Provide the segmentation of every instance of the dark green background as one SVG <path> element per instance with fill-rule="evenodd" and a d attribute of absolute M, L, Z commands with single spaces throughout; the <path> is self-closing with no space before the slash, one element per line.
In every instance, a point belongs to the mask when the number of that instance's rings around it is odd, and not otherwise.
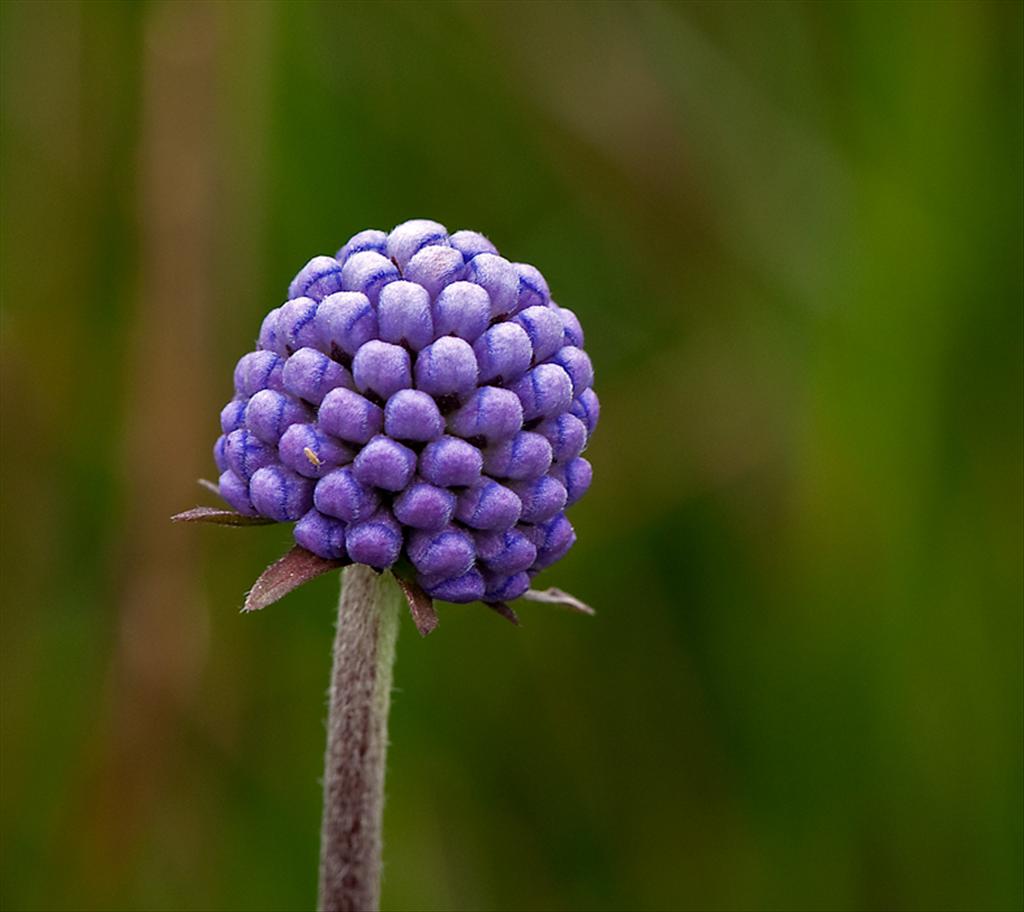
<path fill-rule="evenodd" d="M 326 577 L 256 617 L 237 615 L 243 591 L 288 542 L 289 530 L 177 528 L 166 517 L 199 501 L 233 365 L 307 257 L 334 251 L 353 231 L 422 216 L 486 232 L 510 258 L 534 262 L 584 322 L 603 406 L 592 493 L 572 512 L 580 543 L 545 579 L 595 604 L 596 620 L 525 604 L 518 631 L 478 606 L 442 606 L 440 630 L 423 642 L 406 619 L 399 641 L 389 764 L 384 905 L 392 909 L 1006 909 L 1022 907 L 1022 13 L 1021 3 L 378 3 L 26 3 L 2 2 L 3 695 L 0 893 L 4 909 L 307 909 L 315 897 L 324 701 L 337 579 Z"/>

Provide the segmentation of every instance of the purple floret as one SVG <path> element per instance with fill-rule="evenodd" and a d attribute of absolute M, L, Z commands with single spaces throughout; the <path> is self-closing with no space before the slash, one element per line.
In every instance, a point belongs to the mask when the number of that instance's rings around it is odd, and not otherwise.
<path fill-rule="evenodd" d="M 450 432 L 464 438 L 481 438 L 490 443 L 510 437 L 521 429 L 524 416 L 523 409 L 515 392 L 497 387 L 486 386 L 476 389 L 462 407 L 450 416 L 448 424 Z"/>
<path fill-rule="evenodd" d="M 485 591 L 484 600 L 488 602 L 510 601 L 520 597 L 530 588 L 530 576 L 525 572 L 519 572 L 511 575 L 495 574 L 484 573 Z"/>
<path fill-rule="evenodd" d="M 298 474 L 280 465 L 271 465 L 259 469 L 253 475 L 250 481 L 249 490 L 252 503 L 260 514 L 280 522 L 297 520 L 313 506 L 313 481 Z"/>
<path fill-rule="evenodd" d="M 473 350 L 464 339 L 453 337 L 442 337 L 428 346 L 417 356 L 415 368 L 415 384 L 417 388 L 435 397 L 454 396 L 463 396 L 473 391 L 477 384 L 478 366 Z"/>
<path fill-rule="evenodd" d="M 356 478 L 366 486 L 390 492 L 400 492 L 407 486 L 413 475 L 416 465 L 416 452 L 384 435 L 379 435 L 365 445 L 354 460 L 353 469 Z"/>
<path fill-rule="evenodd" d="M 467 526 L 474 529 L 502 531 L 510 528 L 519 520 L 523 506 L 518 496 L 509 488 L 490 479 L 484 478 L 461 493 L 456 503 L 455 515 L 458 520 Z"/>
<path fill-rule="evenodd" d="M 304 403 L 284 393 L 267 389 L 256 393 L 248 402 L 244 411 L 244 426 L 263 442 L 270 445 L 276 445 L 283 434 L 294 424 L 310 420 L 313 416 L 310 408 Z"/>
<path fill-rule="evenodd" d="M 352 254 L 366 251 L 373 251 L 386 256 L 387 234 L 379 230 L 369 229 L 357 233 L 337 252 L 336 259 L 343 265 Z"/>
<path fill-rule="evenodd" d="M 314 320 L 317 334 L 317 347 L 335 359 L 338 355 L 353 357 L 363 344 L 378 338 L 378 323 L 376 310 L 366 295 L 360 292 L 340 292 L 321 301 Z"/>
<path fill-rule="evenodd" d="M 483 383 L 498 382 L 508 383 L 517 380 L 530 366 L 533 355 L 532 345 L 526 332 L 521 326 L 511 322 L 502 322 L 491 327 L 478 338 L 473 347 L 478 366 L 479 381 Z"/>
<path fill-rule="evenodd" d="M 411 387 L 412 383 L 411 363 L 409 353 L 400 346 L 380 341 L 371 341 L 364 344 L 353 358 L 352 373 L 356 386 L 360 392 L 373 394 L 385 400 L 399 390 Z"/>
<path fill-rule="evenodd" d="M 403 546 L 403 534 L 401 526 L 387 510 L 382 509 L 369 518 L 349 525 L 346 530 L 346 548 L 349 556 L 354 562 L 366 564 L 377 569 L 386 569 L 397 561 Z"/>
<path fill-rule="evenodd" d="M 223 433 L 228 434 L 244 425 L 246 411 L 248 400 L 245 398 L 236 398 L 227 403 L 222 410 L 220 415 L 221 427 Z"/>
<path fill-rule="evenodd" d="M 344 441 L 360 444 L 365 444 L 383 430 L 384 412 L 382 408 L 355 391 L 345 388 L 331 390 L 324 398 L 318 412 L 319 422 L 326 431 Z"/>
<path fill-rule="evenodd" d="M 430 530 L 444 528 L 450 521 L 455 510 L 456 496 L 450 490 L 424 482 L 417 482 L 410 485 L 396 497 L 393 506 L 394 515 L 402 524 L 411 529 L 423 529 Z"/>
<path fill-rule="evenodd" d="M 472 485 L 480 479 L 483 465 L 483 458 L 479 450 L 471 444 L 461 439 L 450 436 L 445 436 L 427 446 L 419 456 L 419 469 L 422 477 L 435 484 L 443 487 L 458 488 Z"/>
<path fill-rule="evenodd" d="M 433 341 L 435 337 L 430 302 L 430 295 L 425 288 L 411 281 L 396 281 L 386 286 L 381 293 L 377 309 L 377 317 L 380 340 L 409 347 L 412 351 L 418 351 Z"/>
<path fill-rule="evenodd" d="M 431 597 L 457 603 L 466 603 L 482 599 L 485 593 L 485 585 L 481 572 L 473 568 L 457 577 L 437 582 L 426 579 L 422 580 L 424 589 Z"/>
<path fill-rule="evenodd" d="M 345 544 L 346 523 L 320 513 L 314 508 L 305 514 L 296 524 L 294 531 L 295 541 L 304 548 L 325 559 L 344 559 L 347 555 Z"/>
<path fill-rule="evenodd" d="M 476 256 L 482 253 L 498 254 L 498 250 L 488 238 L 478 232 L 463 230 L 452 234 L 449 239 L 451 246 L 460 251 L 467 263 Z"/>
<path fill-rule="evenodd" d="M 388 401 L 385 407 L 385 434 L 397 440 L 427 442 L 439 438 L 444 430 L 444 420 L 434 399 L 426 393 L 416 390 L 402 389 L 395 393 Z"/>
<path fill-rule="evenodd" d="M 517 311 L 533 306 L 547 306 L 550 300 L 550 294 L 547 282 L 538 269 L 530 264 L 519 263 L 514 264 L 519 274 L 519 281 Z"/>
<path fill-rule="evenodd" d="M 547 363 L 539 365 L 531 370 L 512 386 L 513 391 L 520 401 L 524 419 L 546 418 L 562 412 L 567 408 L 572 400 L 572 383 L 566 371 L 560 365 Z"/>
<path fill-rule="evenodd" d="M 495 478 L 504 478 L 516 480 L 529 480 L 537 478 L 546 473 L 550 467 L 553 459 L 552 444 L 541 434 L 528 431 L 523 431 L 488 448 L 484 454 L 484 468 L 487 474 Z"/>
<path fill-rule="evenodd" d="M 421 575 L 428 578 L 445 579 L 462 574 L 473 565 L 475 555 L 473 539 L 466 531 L 453 526 L 449 526 L 437 531 L 413 531 L 408 538 L 407 552 L 411 562 Z"/>
<path fill-rule="evenodd" d="M 352 255 L 342 267 L 341 278 L 341 290 L 362 293 L 374 304 L 376 304 L 381 290 L 388 283 L 396 280 L 400 277 L 397 267 L 386 257 L 374 251 L 365 251 Z"/>
<path fill-rule="evenodd" d="M 554 308 L 534 306 L 521 311 L 512 320 L 525 330 L 532 344 L 534 363 L 539 363 L 548 359 L 563 346 L 564 330 L 563 324 Z"/>
<path fill-rule="evenodd" d="M 279 310 L 276 335 L 278 341 L 284 346 L 285 352 L 289 354 L 307 346 L 315 345 L 319 339 L 315 321 L 319 303 L 310 297 L 297 297 L 286 302 Z"/>
<path fill-rule="evenodd" d="M 450 232 L 438 222 L 414 219 L 388 233 L 371 229 L 354 234 L 333 257 L 315 256 L 295 275 L 285 303 L 269 311 L 260 328 L 256 350 L 241 357 L 234 371 L 235 395 L 220 412 L 221 431 L 213 450 L 222 497 L 239 512 L 294 524 L 295 542 L 324 559 L 359 562 L 384 570 L 401 560 L 429 596 L 454 601 L 510 601 L 524 594 L 532 576 L 563 557 L 576 538 L 564 511 L 589 490 L 593 468 L 581 455 L 599 419 L 599 402 L 593 390 L 593 371 L 576 314 L 553 303 L 545 277 L 532 265 L 507 261 L 487 238 L 473 231 Z"/>
<path fill-rule="evenodd" d="M 514 265 L 504 258 L 494 254 L 482 253 L 471 260 L 466 266 L 465 278 L 484 288 L 490 297 L 492 318 L 513 313 L 518 303 L 519 289 L 519 273 Z"/>
<path fill-rule="evenodd" d="M 445 245 L 449 242 L 447 229 L 439 223 L 423 219 L 417 219 L 405 222 L 395 227 L 387 237 L 386 254 L 397 263 L 399 268 L 405 270 L 408 263 L 422 248 L 433 245 Z"/>
<path fill-rule="evenodd" d="M 243 397 L 249 397 L 263 389 L 283 389 L 282 380 L 284 360 L 273 352 L 265 351 L 257 351 L 246 354 L 239 360 L 234 373 L 235 390 Z"/>
<path fill-rule="evenodd" d="M 490 298 L 486 290 L 480 286 L 470 282 L 457 281 L 444 288 L 434 301 L 433 308 L 434 329 L 437 337 L 454 335 L 472 343 L 487 329 L 491 318 L 491 307 Z"/>
<path fill-rule="evenodd" d="M 357 479 L 351 467 L 344 467 L 327 473 L 316 485 L 314 493 L 314 502 L 317 509 L 323 513 L 348 522 L 354 522 L 365 519 L 375 513 L 378 508 L 380 501 L 377 491 L 373 487 L 365 485 Z"/>
<path fill-rule="evenodd" d="M 300 271 L 290 285 L 288 290 L 289 298 L 309 297 L 317 301 L 334 292 L 341 290 L 341 265 L 334 257 L 318 256 L 310 260 Z"/>
<path fill-rule="evenodd" d="M 306 347 L 298 350 L 287 360 L 282 375 L 283 388 L 294 397 L 317 406 L 330 391 L 339 387 L 353 388 L 353 379 L 348 370 L 322 352 L 314 348 Z"/>
<path fill-rule="evenodd" d="M 337 467 L 351 463 L 355 454 L 353 449 L 327 433 L 317 424 L 294 424 L 285 431 L 278 445 L 278 451 L 281 463 L 299 474 L 311 478 L 321 478 Z"/>

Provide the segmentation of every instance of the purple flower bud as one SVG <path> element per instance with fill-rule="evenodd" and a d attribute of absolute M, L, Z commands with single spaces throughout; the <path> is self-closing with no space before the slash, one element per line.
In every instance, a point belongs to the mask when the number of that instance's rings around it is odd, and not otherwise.
<path fill-rule="evenodd" d="M 594 377 L 592 364 L 588 355 L 581 349 L 567 344 L 552 358 L 552 362 L 562 367 L 569 376 L 572 384 L 572 396 L 577 398 L 592 385 Z"/>
<path fill-rule="evenodd" d="M 572 310 L 565 308 L 553 306 L 561 318 L 564 328 L 564 344 L 575 346 L 582 349 L 584 346 L 584 334 L 580 323 L 576 315 Z"/>
<path fill-rule="evenodd" d="M 248 483 L 229 469 L 223 472 L 219 479 L 219 491 L 222 498 L 238 512 L 245 515 L 254 516 L 259 514 L 249 498 Z"/>
<path fill-rule="evenodd" d="M 416 388 L 435 396 L 464 395 L 476 387 L 478 371 L 476 359 L 471 346 L 463 339 L 447 336 L 439 339 L 422 350 L 417 357 L 415 368 Z"/>
<path fill-rule="evenodd" d="M 318 420 L 325 431 L 345 441 L 362 444 L 367 442 L 383 430 L 384 420 L 384 413 L 382 408 L 359 394 L 346 388 L 339 388 L 331 391 L 324 398 L 319 408 Z"/>
<path fill-rule="evenodd" d="M 489 443 L 499 441 L 518 432 L 522 427 L 523 409 L 515 392 L 497 387 L 485 386 L 477 389 L 459 410 L 449 416 L 449 429 L 451 433 L 466 438 L 482 437 Z"/>
<path fill-rule="evenodd" d="M 512 575 L 492 574 L 484 574 L 485 590 L 483 598 L 485 602 L 511 601 L 523 595 L 530 587 L 530 576 L 523 571 Z"/>
<path fill-rule="evenodd" d="M 548 417 L 556 414 L 567 408 L 572 400 L 572 385 L 568 374 L 558 365 L 548 363 L 539 365 L 531 370 L 512 387 L 522 405 L 523 416 L 525 420 Z"/>
<path fill-rule="evenodd" d="M 346 547 L 349 557 L 355 562 L 364 564 L 383 570 L 393 565 L 400 555 L 403 544 L 402 529 L 388 511 L 382 509 L 367 519 L 350 524 L 346 530 Z"/>
<path fill-rule="evenodd" d="M 417 352 L 434 340 L 434 333 L 429 294 L 424 288 L 410 281 L 397 281 L 385 286 L 380 295 L 377 312 L 380 340 L 406 346 Z"/>
<path fill-rule="evenodd" d="M 350 463 L 354 457 L 354 451 L 322 430 L 317 424 L 294 424 L 284 432 L 278 447 L 278 451 L 281 462 L 287 467 L 303 476 L 316 479 L 323 477 L 337 467 Z"/>
<path fill-rule="evenodd" d="M 343 265 L 348 258 L 356 253 L 367 251 L 372 251 L 386 256 L 387 234 L 379 230 L 370 229 L 359 232 L 351 237 L 348 241 L 337 253 L 336 259 Z"/>
<path fill-rule="evenodd" d="M 523 310 L 513 318 L 513 322 L 523 327 L 530 339 L 533 349 L 533 358 L 535 364 L 546 360 L 556 353 L 563 345 L 564 331 L 563 324 L 554 308 L 534 306 Z"/>
<path fill-rule="evenodd" d="M 394 394 L 388 401 L 385 407 L 385 432 L 388 436 L 398 440 L 425 442 L 439 438 L 444 432 L 444 421 L 434 400 L 426 393 L 415 390 L 403 389 Z"/>
<path fill-rule="evenodd" d="M 538 550 L 538 555 L 532 569 L 538 571 L 547 567 L 561 559 L 575 543 L 576 537 L 574 529 L 564 514 L 560 513 L 547 522 L 536 527 L 542 535 L 542 542 Z"/>
<path fill-rule="evenodd" d="M 432 246 L 422 247 L 409 261 L 404 270 L 405 277 L 421 286 L 429 293 L 431 299 L 436 297 L 444 287 L 461 279 L 465 270 L 463 256 L 456 250 L 447 246 Z"/>
<path fill-rule="evenodd" d="M 482 253 L 498 254 L 498 250 L 488 238 L 477 232 L 465 230 L 455 232 L 450 236 L 449 241 L 452 247 L 460 251 L 467 263 L 476 256 Z"/>
<path fill-rule="evenodd" d="M 534 306 L 547 306 L 550 300 L 550 294 L 547 282 L 537 268 L 529 264 L 521 263 L 514 263 L 519 275 L 517 310 L 521 310 Z"/>
<path fill-rule="evenodd" d="M 554 460 L 563 463 L 571 461 L 583 451 L 587 442 L 587 428 L 581 420 L 569 412 L 562 412 L 545 420 L 535 428 L 536 432 L 544 436 L 551 444 Z"/>
<path fill-rule="evenodd" d="M 521 500 L 522 506 L 521 518 L 524 523 L 541 523 L 550 519 L 565 508 L 567 497 L 567 492 L 561 481 L 550 475 L 544 475 L 531 481 L 511 482 L 509 486 Z"/>
<path fill-rule="evenodd" d="M 426 446 L 420 455 L 419 462 L 420 475 L 429 482 L 442 487 L 460 487 L 472 485 L 480 479 L 483 458 L 479 450 L 466 441 L 450 436 L 445 436 Z"/>
<path fill-rule="evenodd" d="M 279 465 L 271 465 L 259 469 L 253 475 L 250 481 L 250 496 L 253 504 L 260 514 L 277 521 L 295 521 L 302 517 L 313 505 L 313 493 L 314 485 L 311 480 Z"/>
<path fill-rule="evenodd" d="M 491 327 L 479 337 L 473 347 L 478 366 L 480 382 L 511 382 L 516 380 L 530 367 L 533 351 L 528 335 L 520 325 L 510 322 L 502 322 Z"/>
<path fill-rule="evenodd" d="M 341 290 L 341 276 L 342 268 L 336 259 L 326 256 L 316 256 L 303 267 L 289 286 L 288 293 L 289 298 L 309 297 L 317 301 L 328 295 Z"/>
<path fill-rule="evenodd" d="M 526 570 L 532 566 L 537 556 L 537 549 L 534 543 L 516 527 L 499 532 L 485 531 L 474 532 L 473 535 L 478 558 L 488 570 L 496 574 L 510 575 Z"/>
<path fill-rule="evenodd" d="M 485 587 L 483 578 L 479 571 L 474 568 L 458 577 L 427 585 L 423 587 L 430 597 L 456 603 L 468 603 L 483 598 Z"/>
<path fill-rule="evenodd" d="M 308 407 L 291 397 L 274 390 L 263 390 L 258 392 L 249 400 L 244 413 L 245 427 L 263 442 L 269 445 L 275 445 L 289 426 L 297 422 L 310 421 L 312 414 Z"/>
<path fill-rule="evenodd" d="M 387 399 L 399 390 L 411 387 L 412 383 L 411 367 L 409 353 L 399 346 L 375 340 L 366 343 L 360 348 L 353 359 L 352 372 L 357 388 L 364 393 L 371 392 L 383 399 Z"/>
<path fill-rule="evenodd" d="M 313 404 L 319 404 L 327 393 L 338 387 L 351 387 L 353 382 L 350 374 L 345 368 L 317 349 L 308 347 L 300 349 L 288 358 L 284 366 L 282 379 L 285 390 L 294 396 Z"/>
<path fill-rule="evenodd" d="M 309 297 L 297 297 L 285 303 L 280 309 L 277 327 L 277 338 L 284 345 L 286 352 L 293 352 L 304 347 L 318 345 L 319 336 L 315 320 L 318 308 L 318 302 Z"/>
<path fill-rule="evenodd" d="M 567 497 L 566 506 L 570 506 L 579 500 L 589 488 L 592 478 L 592 467 L 588 460 L 580 457 L 572 460 L 564 465 L 557 465 L 552 468 L 551 475 L 559 480 L 567 491 Z"/>
<path fill-rule="evenodd" d="M 260 331 L 258 339 L 258 349 L 267 350 L 282 356 L 287 354 L 283 341 L 278 334 L 278 323 L 282 309 L 278 307 L 270 311 L 264 319 Z"/>
<path fill-rule="evenodd" d="M 345 546 L 345 523 L 323 514 L 312 508 L 297 523 L 294 529 L 294 538 L 299 545 L 324 559 L 333 560 L 344 559 L 347 554 Z"/>
<path fill-rule="evenodd" d="M 435 530 L 443 528 L 449 524 L 454 512 L 456 499 L 454 494 L 446 489 L 423 482 L 414 482 L 395 498 L 393 509 L 396 519 L 405 526 L 415 529 Z"/>
<path fill-rule="evenodd" d="M 592 389 L 587 389 L 576 399 L 571 404 L 570 411 L 583 422 L 587 429 L 588 434 L 592 434 L 596 428 L 600 412 L 600 406 L 598 398 Z"/>
<path fill-rule="evenodd" d="M 433 309 L 434 329 L 437 336 L 454 335 L 473 343 L 487 328 L 491 318 L 491 303 L 488 293 L 481 286 L 460 280 L 449 285 L 442 290 L 434 302 Z"/>
<path fill-rule="evenodd" d="M 226 404 L 222 410 L 220 415 L 221 429 L 225 435 L 243 426 L 248 400 L 244 398 L 235 398 Z"/>
<path fill-rule="evenodd" d="M 249 481 L 257 470 L 275 463 L 277 459 L 277 450 L 275 446 L 265 444 L 247 429 L 242 428 L 234 431 L 225 438 L 225 458 L 230 469 L 242 479 Z"/>
<path fill-rule="evenodd" d="M 317 482 L 314 493 L 314 503 L 320 512 L 348 522 L 360 521 L 368 518 L 376 512 L 379 506 L 379 498 L 373 488 L 363 485 L 355 476 L 351 467 L 344 467 L 330 472 Z"/>
<path fill-rule="evenodd" d="M 534 546 L 535 550 L 540 549 L 543 545 L 546 537 L 544 529 L 535 525 L 524 523 L 520 523 L 515 527 L 515 531 L 520 534 Z"/>
<path fill-rule="evenodd" d="M 398 270 L 389 258 L 372 251 L 363 251 L 349 256 L 342 269 L 342 290 L 360 292 L 366 295 L 371 302 L 376 304 L 381 289 L 390 282 L 396 280 L 400 277 Z"/>
<path fill-rule="evenodd" d="M 472 567 L 475 555 L 473 541 L 468 533 L 452 525 L 439 531 L 415 531 L 410 534 L 407 549 L 409 559 L 420 575 L 427 578 L 445 579 L 462 574 Z"/>
<path fill-rule="evenodd" d="M 341 292 L 324 299 L 318 308 L 315 320 L 318 342 L 316 346 L 329 353 L 339 352 L 352 356 L 368 341 L 378 338 L 378 326 L 376 312 L 368 297 L 360 292 Z"/>
<path fill-rule="evenodd" d="M 484 453 L 484 469 L 491 477 L 519 480 L 530 480 L 535 479 L 546 473 L 551 465 L 553 456 L 551 443 L 539 433 L 523 431 L 512 437 L 491 446 Z"/>
<path fill-rule="evenodd" d="M 235 369 L 234 380 L 236 391 L 245 397 L 250 397 L 260 390 L 268 388 L 282 390 L 282 375 L 284 360 L 270 351 L 255 351 L 242 356 Z"/>
<path fill-rule="evenodd" d="M 404 272 L 408 263 L 419 250 L 430 245 L 446 245 L 448 241 L 448 233 L 446 227 L 432 220 L 417 219 L 407 221 L 395 227 L 387 237 L 386 255 L 394 260 Z"/>
<path fill-rule="evenodd" d="M 459 521 L 474 529 L 503 530 L 510 528 L 519 520 L 522 508 L 519 498 L 512 490 L 488 478 L 482 478 L 479 482 L 461 493 L 456 501 L 455 516 Z"/>
<path fill-rule="evenodd" d="M 226 436 L 223 434 L 218 437 L 213 449 L 214 459 L 216 465 L 219 473 L 222 473 L 228 470 L 228 464 L 225 450 Z"/>
<path fill-rule="evenodd" d="M 416 465 L 416 453 L 407 447 L 388 437 L 381 435 L 376 437 L 364 446 L 354 460 L 353 469 L 356 478 L 365 485 L 382 489 L 387 491 L 398 492 L 407 486 L 414 473 Z"/>
<path fill-rule="evenodd" d="M 509 262 L 484 235 L 465 230 L 452 235 L 438 222 L 413 219 L 387 233 L 371 230 L 355 233 L 334 257 L 314 257 L 289 286 L 289 300 L 264 318 L 255 351 L 242 356 L 235 370 L 235 396 L 220 413 L 222 432 L 213 449 L 223 498 L 242 513 L 295 522 L 295 541 L 324 558 L 388 567 L 404 555 L 413 563 L 420 585 L 431 595 L 456 601 L 514 599 L 523 593 L 532 575 L 562 557 L 576 538 L 563 510 L 587 491 L 593 470 L 581 454 L 597 422 L 599 405 L 592 389 L 593 371 L 576 315 L 552 301 L 545 277 L 533 265 Z"/>
<path fill-rule="evenodd" d="M 491 302 L 491 317 L 501 316 L 512 313 L 517 306 L 519 290 L 519 272 L 508 260 L 493 254 L 483 253 L 474 257 L 467 265 L 465 271 L 465 278 L 481 286 L 488 292 Z"/>

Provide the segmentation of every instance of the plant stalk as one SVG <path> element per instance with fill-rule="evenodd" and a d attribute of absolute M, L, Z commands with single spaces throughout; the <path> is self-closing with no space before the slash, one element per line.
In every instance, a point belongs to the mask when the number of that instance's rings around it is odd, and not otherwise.
<path fill-rule="evenodd" d="M 391 573 L 378 573 L 364 565 L 352 565 L 343 571 L 329 695 L 328 731 L 325 761 L 318 904 L 319 912 L 378 912 L 380 898 L 383 794 L 387 743 L 387 723 L 399 613 L 403 597 Z"/>

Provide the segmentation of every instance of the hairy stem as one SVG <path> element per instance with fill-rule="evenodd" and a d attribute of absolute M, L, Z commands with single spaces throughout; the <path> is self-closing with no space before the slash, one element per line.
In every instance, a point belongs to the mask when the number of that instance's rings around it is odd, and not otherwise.
<path fill-rule="evenodd" d="M 383 793 L 387 742 L 387 723 L 401 593 L 391 573 L 379 574 L 364 565 L 352 565 L 343 571 L 329 698 L 328 732 L 325 762 L 318 907 L 322 912 L 375 912 L 379 907 L 381 863 Z"/>

